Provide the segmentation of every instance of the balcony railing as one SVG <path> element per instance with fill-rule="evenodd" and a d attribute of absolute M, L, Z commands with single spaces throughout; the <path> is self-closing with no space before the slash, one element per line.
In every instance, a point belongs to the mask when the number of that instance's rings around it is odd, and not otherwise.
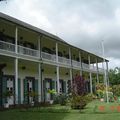
<path fill-rule="evenodd" d="M 80 62 L 73 60 L 72 61 L 72 65 L 75 67 L 79 67 L 80 69 L 81 64 L 80 66 Z"/>
<path fill-rule="evenodd" d="M 97 72 L 95 71 L 97 71 L 97 67 L 95 66 L 90 66 L 90 70 L 93 71 Z"/>
<path fill-rule="evenodd" d="M 0 49 L 7 51 L 14 52 L 15 52 L 15 45 L 14 44 L 2 41 L 0 41 Z"/>
<path fill-rule="evenodd" d="M 70 59 L 69 59 L 62 57 L 58 56 L 58 62 L 64 64 L 70 65 L 71 64 Z"/>
<path fill-rule="evenodd" d="M 89 65 L 85 63 L 82 63 L 82 68 L 85 69 L 89 70 Z"/>
<path fill-rule="evenodd" d="M 98 68 L 99 73 L 104 73 L 104 69 L 100 68 Z"/>
<path fill-rule="evenodd" d="M 48 54 L 50 53 L 41 52 L 41 55 L 43 59 L 53 61 L 55 62 L 56 60 L 56 55 Z"/>
<path fill-rule="evenodd" d="M 39 51 L 37 50 L 31 49 L 26 47 L 20 46 L 18 44 L 18 53 L 23 55 L 27 55 L 35 57 L 39 57 Z"/>
<path fill-rule="evenodd" d="M 32 49 L 18 45 L 18 53 L 22 55 L 26 55 L 34 57 L 39 58 L 39 56 L 40 52 L 37 50 Z M 10 43 L 8 42 L 0 41 L 0 49 L 5 50 L 3 51 L 15 52 L 15 44 Z M 56 62 L 56 55 L 48 54 L 50 53 L 41 52 L 41 55 L 43 59 Z M 63 57 L 58 56 L 58 62 L 63 64 L 70 65 L 71 65 L 71 60 Z M 82 63 L 82 68 L 86 70 L 97 71 L 97 70 L 96 66 L 90 66 L 90 67 L 89 69 L 89 65 L 84 63 Z M 75 67 L 80 67 L 80 62 L 73 60 L 72 61 L 72 65 Z M 101 68 L 98 68 L 99 73 L 103 73 L 102 74 L 104 73 L 104 70 Z"/>

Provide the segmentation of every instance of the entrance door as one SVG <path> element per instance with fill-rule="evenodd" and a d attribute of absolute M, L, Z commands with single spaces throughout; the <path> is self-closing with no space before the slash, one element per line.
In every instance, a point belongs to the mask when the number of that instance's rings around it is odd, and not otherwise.
<path fill-rule="evenodd" d="M 7 81 L 7 91 L 10 91 L 12 94 L 14 91 L 14 77 L 10 76 L 8 76 Z M 9 105 L 13 105 L 14 103 L 14 96 L 13 95 L 9 97 L 8 96 L 7 101 Z"/>
<path fill-rule="evenodd" d="M 50 86 L 50 82 L 48 81 L 46 81 L 46 101 L 49 101 L 50 99 L 50 92 L 49 94 Z"/>
<path fill-rule="evenodd" d="M 64 82 L 63 84 L 63 80 L 60 79 L 59 82 L 60 93 L 63 93 L 63 88 L 64 90 L 63 86 Z"/>
<path fill-rule="evenodd" d="M 52 79 L 46 78 L 45 77 L 44 84 L 44 95 L 45 101 L 50 101 L 52 99 L 52 95 L 49 93 L 49 89 L 50 90 L 54 89 L 52 87 Z"/>
<path fill-rule="evenodd" d="M 30 92 L 34 91 L 35 93 L 35 78 L 33 77 L 26 77 L 24 80 L 24 97 L 25 103 L 29 103 L 28 104 L 33 101 L 34 98 L 30 96 L 29 95 Z"/>

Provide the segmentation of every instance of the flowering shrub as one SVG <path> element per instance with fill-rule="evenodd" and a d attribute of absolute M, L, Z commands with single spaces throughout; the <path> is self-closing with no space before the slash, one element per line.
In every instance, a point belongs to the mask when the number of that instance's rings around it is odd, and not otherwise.
<path fill-rule="evenodd" d="M 88 102 L 92 100 L 92 96 L 91 95 L 87 95 L 86 88 L 85 90 L 86 82 L 83 77 L 79 76 L 75 76 L 74 80 L 73 78 L 72 90 L 72 94 L 70 102 L 71 100 L 71 107 L 74 109 L 82 109 L 86 106 Z"/>

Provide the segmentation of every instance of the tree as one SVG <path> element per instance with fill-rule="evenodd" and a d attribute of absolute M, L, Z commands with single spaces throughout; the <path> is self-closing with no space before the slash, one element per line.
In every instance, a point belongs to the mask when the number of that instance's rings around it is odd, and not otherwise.
<path fill-rule="evenodd" d="M 120 84 L 120 68 L 118 67 L 113 68 L 115 69 L 110 69 L 109 72 L 109 81 L 111 85 L 115 85 Z"/>
<path fill-rule="evenodd" d="M 78 95 L 85 95 L 86 93 L 86 89 L 85 88 L 86 82 L 83 77 L 82 77 L 78 75 L 74 77 L 76 78 L 73 79 L 73 87 L 72 85 L 73 89 L 73 92 Z"/>
<path fill-rule="evenodd" d="M 83 109 L 87 104 L 89 102 L 92 100 L 92 96 L 91 95 L 87 95 L 86 89 L 85 85 L 86 87 L 86 80 L 84 80 L 84 78 L 78 75 L 76 75 L 72 82 L 72 90 L 71 103 L 71 107 L 74 109 Z"/>

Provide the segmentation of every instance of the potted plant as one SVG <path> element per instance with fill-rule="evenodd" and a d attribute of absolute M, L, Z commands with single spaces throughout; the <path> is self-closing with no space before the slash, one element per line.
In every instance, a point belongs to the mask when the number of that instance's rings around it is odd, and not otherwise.
<path fill-rule="evenodd" d="M 48 92 L 49 94 L 54 95 L 56 94 L 56 91 L 54 89 L 50 90 L 49 88 Z M 48 101 L 51 103 L 49 104 L 53 104 L 53 100 Z"/>
<path fill-rule="evenodd" d="M 9 99 L 12 95 L 13 97 L 13 92 L 8 90 L 3 94 L 3 95 L 5 99 L 7 99 L 6 103 L 4 103 L 4 108 L 9 108 L 8 98 Z"/>
<path fill-rule="evenodd" d="M 28 94 L 28 95 L 30 98 L 30 102 L 31 106 L 34 106 L 35 100 L 35 98 L 39 95 L 34 91 L 30 91 Z"/>

